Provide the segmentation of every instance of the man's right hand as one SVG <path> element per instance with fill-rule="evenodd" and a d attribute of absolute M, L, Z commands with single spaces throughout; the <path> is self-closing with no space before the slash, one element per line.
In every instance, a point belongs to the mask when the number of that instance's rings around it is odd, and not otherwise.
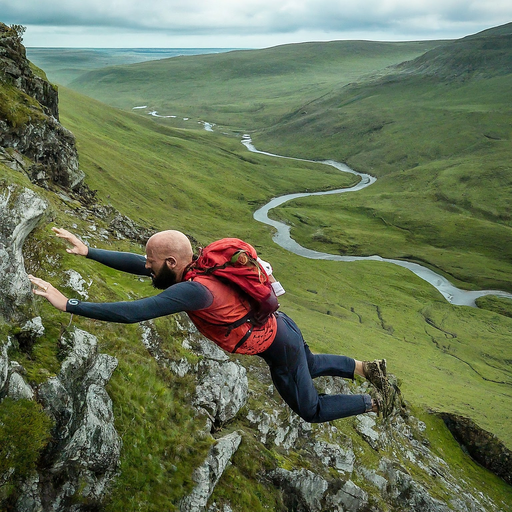
<path fill-rule="evenodd" d="M 79 238 L 68 231 L 64 229 L 53 227 L 52 230 L 56 235 L 58 237 L 64 239 L 72 245 L 72 248 L 65 249 L 68 253 L 83 256 L 87 256 L 89 250 L 88 246 L 83 243 Z"/>

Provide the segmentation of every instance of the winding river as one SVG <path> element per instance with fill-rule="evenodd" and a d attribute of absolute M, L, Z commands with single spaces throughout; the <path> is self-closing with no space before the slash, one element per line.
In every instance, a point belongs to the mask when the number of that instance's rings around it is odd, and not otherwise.
<path fill-rule="evenodd" d="M 374 261 L 394 264 L 408 269 L 422 279 L 434 286 L 445 298 L 450 304 L 476 307 L 475 300 L 480 297 L 487 295 L 494 295 L 512 299 L 512 293 L 496 290 L 468 291 L 457 288 L 444 277 L 421 265 L 407 261 L 383 258 L 377 255 L 368 257 L 335 255 L 311 250 L 301 246 L 291 238 L 289 225 L 268 218 L 268 212 L 272 209 L 294 199 L 310 196 L 346 193 L 360 190 L 374 183 L 377 179 L 370 175 L 356 172 L 344 164 L 332 160 L 316 161 L 283 156 L 257 150 L 253 144 L 250 135 L 243 135 L 242 142 L 249 151 L 274 157 L 324 164 L 331 166 L 343 172 L 348 172 L 356 175 L 361 178 L 360 182 L 352 187 L 321 192 L 288 194 L 273 199 L 254 213 L 254 219 L 275 228 L 276 231 L 272 239 L 281 247 L 293 253 L 306 258 L 347 262 L 360 261 Z"/>

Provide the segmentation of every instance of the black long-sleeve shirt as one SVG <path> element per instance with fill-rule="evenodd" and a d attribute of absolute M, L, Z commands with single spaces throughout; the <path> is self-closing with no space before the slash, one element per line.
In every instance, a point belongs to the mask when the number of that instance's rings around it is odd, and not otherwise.
<path fill-rule="evenodd" d="M 204 286 L 191 280 L 173 285 L 155 296 L 137 300 L 109 303 L 99 303 L 83 302 L 76 299 L 68 300 L 66 311 L 90 318 L 112 322 L 127 323 L 134 323 L 183 311 L 196 311 L 210 306 L 213 300 L 211 292 Z M 145 267 L 146 260 L 144 256 L 130 253 L 104 250 L 90 248 L 87 257 L 115 269 L 137 275 L 150 276 L 150 270 Z"/>

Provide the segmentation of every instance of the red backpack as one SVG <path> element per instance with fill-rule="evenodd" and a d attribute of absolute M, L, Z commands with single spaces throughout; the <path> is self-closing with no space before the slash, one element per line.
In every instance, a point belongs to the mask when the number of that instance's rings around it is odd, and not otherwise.
<path fill-rule="evenodd" d="M 252 300 L 254 310 L 251 320 L 257 325 L 264 324 L 268 317 L 278 309 L 279 305 L 267 273 L 257 260 L 256 250 L 249 244 L 237 238 L 225 238 L 214 242 L 201 249 L 197 258 L 185 271 L 184 280 L 192 279 L 197 275 L 203 274 L 216 276 L 222 280 L 227 281 L 235 285 Z"/>

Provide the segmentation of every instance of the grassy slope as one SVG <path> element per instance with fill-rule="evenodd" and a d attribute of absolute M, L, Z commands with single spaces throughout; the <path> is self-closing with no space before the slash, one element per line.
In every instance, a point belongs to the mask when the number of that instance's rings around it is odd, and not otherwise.
<path fill-rule="evenodd" d="M 247 153 L 238 141 L 208 133 L 171 129 L 145 119 L 117 111 L 66 90 L 61 90 L 61 119 L 77 136 L 82 167 L 86 172 L 89 185 L 98 190 L 98 195 L 138 221 L 158 228 L 171 226 L 186 231 L 204 243 L 222 235 L 241 236 L 254 243 L 271 262 L 288 292 L 282 300 L 283 309 L 298 319 L 311 346 L 317 351 L 334 351 L 364 358 L 387 356 L 391 370 L 402 378 L 405 397 L 416 404 L 468 415 L 512 445 L 509 428 L 512 412 L 512 380 L 509 367 L 512 319 L 486 311 L 449 306 L 435 290 L 405 270 L 384 264 L 366 263 L 306 262 L 273 246 L 268 228 L 253 223 L 251 215 L 255 205 L 286 191 L 339 185 L 342 178 L 311 166 Z M 166 510 L 193 485 L 188 476 L 206 451 L 186 406 L 187 383 L 159 370 L 140 343 L 140 334 L 135 326 L 122 327 L 75 319 L 76 324 L 99 334 L 101 349 L 117 356 L 121 362 L 108 389 L 114 400 L 117 425 L 124 438 L 123 467 L 112 510 L 135 510 L 142 505 L 148 510 Z M 25 248 L 31 271 L 51 276 L 56 266 L 72 267 L 93 278 L 90 300 L 125 300 L 148 293 L 147 284 L 115 273 L 101 272 L 91 262 L 67 256 L 49 234 L 47 225 L 36 232 Z M 56 351 L 51 341 L 53 332 L 59 329 L 63 317 L 43 304 L 41 312 L 48 334 L 36 347 L 32 358 L 18 357 L 34 381 L 48 376 L 40 367 L 56 370 Z M 62 212 L 73 207 L 51 199 L 56 223 L 67 226 L 77 223 L 76 231 L 95 240 L 95 233 L 87 226 L 98 219 L 81 220 Z M 166 319 L 160 327 L 173 339 L 167 349 L 179 352 L 179 335 L 172 319 Z M 258 465 L 250 467 L 240 451 L 233 481 L 249 484 L 236 471 L 257 471 Z M 270 489 L 257 489 L 259 510 L 264 503 L 269 509 L 277 498 Z M 245 438 L 242 453 L 255 449 L 253 462 L 264 455 Z M 126 244 L 99 242 L 103 246 L 129 250 L 143 250 Z M 451 439 L 436 440 L 444 450 L 456 451 Z M 64 277 L 58 272 L 51 280 L 62 287 Z M 229 494 L 230 482 L 221 487 Z M 346 421 L 339 421 L 342 430 Z"/>
<path fill-rule="evenodd" d="M 306 262 L 281 250 L 271 243 L 269 229 L 253 222 L 251 213 L 255 206 L 248 203 L 248 199 L 259 202 L 288 189 L 303 189 L 310 175 L 313 182 L 318 172 L 304 174 L 296 170 L 297 163 L 248 153 L 238 142 L 203 132 L 171 130 L 133 115 L 114 110 L 65 90 L 62 94 L 61 110 L 63 122 L 78 138 L 82 166 L 87 174 L 89 183 L 124 213 L 159 228 L 172 226 L 190 233 L 203 242 L 225 235 L 244 237 L 253 242 L 273 264 L 288 293 L 282 299 L 283 308 L 300 320 L 307 338 L 316 350 L 347 353 L 358 358 L 389 357 L 391 370 L 403 379 L 404 391 L 409 400 L 432 407 L 468 415 L 512 445 L 508 426 L 512 413 L 512 377 L 506 361 L 511 359 L 511 319 L 486 311 L 451 306 L 432 288 L 406 270 L 383 264 L 367 263 Z M 502 406 L 495 408 L 488 396 L 500 396 Z M 202 158 L 209 167 L 209 172 L 195 170 Z M 175 185 L 182 175 L 186 176 L 186 182 Z M 295 176 L 292 183 L 286 177 L 293 172 Z M 242 179 L 227 179 L 229 173 Z M 155 175 L 160 175 L 160 183 L 155 183 Z M 218 181 L 219 174 L 226 173 L 222 180 Z"/>
<path fill-rule="evenodd" d="M 281 194 L 289 190 L 291 178 L 298 190 L 313 189 L 325 189 L 347 186 L 357 181 L 356 177 L 344 175 L 323 165 L 272 159 L 250 154 L 239 141 L 201 131 L 178 130 L 160 125 L 151 120 L 117 110 L 66 89 L 60 89 L 62 120 L 77 135 L 81 166 L 87 171 L 89 187 L 108 193 L 108 201 L 117 208 L 123 209 L 134 220 L 162 229 L 171 225 L 189 233 L 201 241 L 215 233 L 227 232 L 234 236 L 247 235 L 254 205 L 264 203 L 275 194 Z M 234 218 L 241 222 L 233 223 Z"/>
<path fill-rule="evenodd" d="M 174 58 L 129 66 L 102 69 L 83 75 L 70 84 L 72 88 L 112 105 L 127 109 L 140 105 L 147 105 L 158 110 L 162 114 L 174 114 L 179 116 L 196 117 L 234 129 L 245 130 L 268 126 L 290 112 L 290 105 L 299 106 L 330 92 L 333 87 L 349 83 L 362 75 L 417 56 L 440 42 L 380 43 L 357 41 L 335 41 L 328 43 L 304 43 L 296 45 L 286 45 L 263 50 L 237 51 L 224 54 Z"/>
<path fill-rule="evenodd" d="M 339 90 L 309 105 L 307 116 L 295 114 L 253 138 L 263 147 L 273 151 L 315 158 L 328 157 L 344 160 L 355 169 L 369 172 L 381 178 L 375 185 L 356 196 L 304 200 L 285 206 L 277 215 L 296 225 L 294 235 L 305 243 L 334 252 L 366 255 L 375 253 L 424 261 L 465 283 L 465 287 L 512 289 L 511 242 L 512 215 L 509 198 L 512 177 L 510 158 L 512 153 L 510 91 L 512 84 L 512 68 L 503 65 L 510 57 L 510 35 L 497 38 L 469 38 L 435 49 L 380 81 L 365 82 Z M 472 76 L 467 69 L 477 70 Z"/>

